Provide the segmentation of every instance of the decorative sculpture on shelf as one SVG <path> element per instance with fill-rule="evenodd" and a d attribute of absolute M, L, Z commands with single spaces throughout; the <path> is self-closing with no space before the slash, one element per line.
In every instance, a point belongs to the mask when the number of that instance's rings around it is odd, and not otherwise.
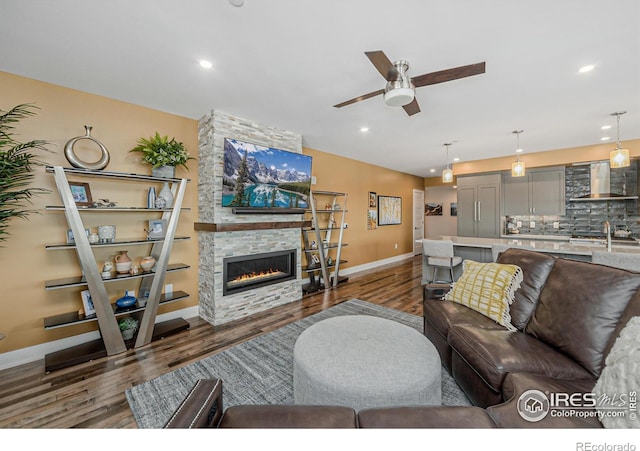
<path fill-rule="evenodd" d="M 102 143 L 91 136 L 92 126 L 85 125 L 85 136 L 78 136 L 71 139 L 67 142 L 64 148 L 64 155 L 73 167 L 91 170 L 102 170 L 107 166 L 110 160 L 110 156 L 106 148 Z M 101 158 L 93 163 L 81 160 L 74 152 L 73 147 L 79 141 L 85 139 L 89 140 L 97 144 L 101 152 Z"/>

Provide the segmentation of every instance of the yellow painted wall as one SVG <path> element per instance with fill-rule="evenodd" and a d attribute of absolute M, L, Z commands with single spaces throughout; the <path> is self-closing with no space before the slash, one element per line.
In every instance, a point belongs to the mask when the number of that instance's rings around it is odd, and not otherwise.
<path fill-rule="evenodd" d="M 348 194 L 346 222 L 350 225 L 344 235 L 343 241 L 348 244 L 343 251 L 342 258 L 349 261 L 346 268 L 413 252 L 413 230 L 412 217 L 413 189 L 423 190 L 424 178 L 414 176 L 308 148 L 303 148 L 303 153 L 313 156 L 312 171 L 317 178 L 317 184 L 312 186 L 312 190 L 319 190 L 343 192 Z M 398 196 L 402 198 L 402 225 L 379 226 L 374 230 L 367 230 L 368 195 L 370 191 L 379 195 Z M 394 247 L 397 242 L 398 248 Z"/>
<path fill-rule="evenodd" d="M 45 205 L 62 205 L 52 176 L 38 166 L 32 186 L 48 188 L 53 193 L 33 198 L 33 208 L 42 213 L 29 216 L 29 220 L 13 220 L 9 229 L 11 235 L 6 242 L 0 244 L 0 290 L 0 331 L 8 336 L 0 342 L 0 353 L 22 348 L 93 330 L 97 325 L 80 325 L 44 331 L 42 318 L 81 309 L 80 288 L 45 291 L 45 280 L 81 275 L 74 250 L 46 251 L 45 244 L 65 243 L 66 223 L 63 212 L 44 211 Z M 86 93 L 0 72 L 0 109 L 5 111 L 20 103 L 33 103 L 40 108 L 35 116 L 20 122 L 17 127 L 18 140 L 24 142 L 34 139 L 48 140 L 53 153 L 43 153 L 41 158 L 51 165 L 71 166 L 64 156 L 64 145 L 70 138 L 84 134 L 84 124 L 93 126 L 92 135 L 107 147 L 112 159 L 106 170 L 150 174 L 151 168 L 138 162 L 139 156 L 128 152 L 140 137 L 149 137 L 157 131 L 183 142 L 194 158 L 198 154 L 197 121 Z M 181 214 L 178 234 L 191 236 L 192 240 L 174 243 L 171 262 L 181 262 L 191 265 L 192 269 L 167 275 L 166 282 L 174 284 L 174 290 L 183 290 L 192 295 L 189 299 L 161 307 L 159 313 L 197 305 L 198 281 L 198 241 L 192 225 L 197 219 L 197 161 L 190 161 L 191 172 L 179 167 L 176 175 L 191 178 L 184 202 L 192 210 Z M 83 178 L 76 180 L 89 183 L 94 198 L 108 198 L 123 206 L 146 206 L 147 183 L 106 182 L 99 179 Z M 100 224 L 116 224 L 118 237 L 143 238 L 146 219 L 158 219 L 159 214 L 139 213 L 83 213 L 84 222 L 94 227 Z M 136 289 L 138 283 L 130 282 L 107 283 L 107 289 L 113 300 L 123 295 L 125 289 Z M 149 251 L 150 245 L 123 247 L 135 261 Z M 86 161 L 95 161 L 99 154 L 90 147 L 85 150 L 78 144 L 78 152 Z M 119 248 L 100 249 L 96 256 L 99 263 L 113 256 Z"/>
<path fill-rule="evenodd" d="M 52 175 L 37 167 L 32 186 L 48 188 L 52 193 L 34 198 L 32 207 L 41 214 L 29 215 L 29 220 L 14 220 L 9 227 L 10 238 L 0 245 L 0 288 L 0 331 L 8 336 L 0 342 L 0 353 L 7 352 L 95 330 L 96 324 L 78 325 L 45 331 L 43 318 L 81 309 L 80 287 L 45 291 L 45 281 L 81 275 L 74 250 L 46 251 L 44 245 L 64 243 L 67 227 L 63 212 L 44 211 L 45 205 L 62 205 Z M 151 136 L 157 131 L 183 142 L 194 157 L 198 154 L 197 121 L 131 104 L 6 73 L 0 71 L 0 108 L 5 111 L 20 103 L 33 103 L 40 108 L 35 116 L 17 124 L 17 140 L 24 142 L 34 139 L 49 140 L 52 153 L 43 153 L 41 158 L 51 165 L 71 166 L 64 156 L 64 145 L 71 138 L 84 134 L 84 124 L 93 126 L 92 136 L 107 146 L 112 159 L 106 170 L 150 174 L 150 167 L 139 163 L 139 155 L 128 153 L 139 138 Z M 319 183 L 313 189 L 343 191 L 349 194 L 347 220 L 349 228 L 345 235 L 346 248 L 342 257 L 350 262 L 346 267 L 359 265 L 412 252 L 412 189 L 423 189 L 424 179 L 312 149 L 304 149 L 305 153 L 313 156 L 313 172 Z M 177 175 L 190 178 L 184 204 L 192 209 L 182 213 L 177 234 L 191 236 L 192 240 L 174 243 L 170 262 L 185 262 L 193 269 L 167 275 L 166 283 L 174 283 L 174 290 L 184 290 L 192 296 L 188 299 L 161 307 L 159 314 L 198 305 L 198 241 L 192 226 L 198 219 L 197 196 L 197 160 L 189 162 L 190 172 L 178 167 Z M 122 206 L 140 206 L 146 204 L 147 183 L 109 182 L 100 179 L 82 178 L 75 180 L 89 183 L 94 199 L 108 198 Z M 369 190 L 384 195 L 401 196 L 403 200 L 402 225 L 380 227 L 376 230 L 366 231 L 366 214 Z M 118 238 L 143 238 L 145 220 L 158 218 L 145 213 L 83 213 L 84 222 L 92 228 L 102 224 L 116 224 Z M 121 296 L 125 289 L 137 289 L 137 282 L 114 282 L 106 285 L 112 301 Z M 80 157 L 88 161 L 96 160 L 99 152 L 81 140 L 75 147 Z M 96 259 L 100 265 L 121 249 L 115 247 L 96 251 Z M 149 250 L 146 245 L 124 247 L 135 261 Z"/>

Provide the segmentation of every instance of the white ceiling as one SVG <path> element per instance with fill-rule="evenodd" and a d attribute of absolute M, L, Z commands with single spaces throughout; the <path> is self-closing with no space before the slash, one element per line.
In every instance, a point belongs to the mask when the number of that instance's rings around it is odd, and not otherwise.
<path fill-rule="evenodd" d="M 636 0 L 315 0 L 247 0 L 238 9 L 225 0 L 2 0 L 0 6 L 0 70 L 121 100 L 196 119 L 215 109 L 302 134 L 304 146 L 421 176 L 430 176 L 430 168 L 442 169 L 446 163 L 445 142 L 454 142 L 448 155 L 465 161 L 515 154 L 516 138 L 512 130 L 524 129 L 519 141 L 525 153 L 594 144 L 606 133 L 615 141 L 615 111 L 628 111 L 621 119 L 621 140 L 640 138 L 640 2 Z M 409 118 L 403 109 L 385 106 L 381 95 L 337 110 L 332 105 L 384 87 L 385 82 L 363 52 L 382 49 L 392 61 L 403 58 L 410 62 L 409 76 L 485 61 L 486 74 L 416 89 L 421 112 Z M 205 70 L 197 64 L 202 58 L 212 61 L 213 69 Z M 594 71 L 578 75 L 579 67 L 594 63 Z M 599 129 L 606 123 L 614 126 L 608 133 Z M 362 125 L 371 130 L 361 134 Z"/>

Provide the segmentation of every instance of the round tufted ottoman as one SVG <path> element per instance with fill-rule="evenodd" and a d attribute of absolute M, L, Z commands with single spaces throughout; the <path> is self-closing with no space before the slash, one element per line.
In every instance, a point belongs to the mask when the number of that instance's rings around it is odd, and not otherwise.
<path fill-rule="evenodd" d="M 358 315 L 346 315 L 320 321 L 303 331 L 295 343 L 293 376 L 294 400 L 296 404 L 349 406 L 357 411 L 366 408 L 417 405 L 441 405 L 441 365 L 439 355 L 432 343 L 422 334 L 414 329 L 397 322 L 372 316 Z"/>

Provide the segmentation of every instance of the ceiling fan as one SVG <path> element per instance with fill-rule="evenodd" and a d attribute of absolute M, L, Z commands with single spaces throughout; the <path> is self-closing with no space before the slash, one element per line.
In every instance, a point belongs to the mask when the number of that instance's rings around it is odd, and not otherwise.
<path fill-rule="evenodd" d="M 374 91 L 335 105 L 333 107 L 340 108 L 375 96 L 383 94 L 386 105 L 395 106 L 402 106 L 409 116 L 421 111 L 415 96 L 415 88 L 449 81 L 485 73 L 485 62 L 452 68 L 421 75 L 411 78 L 407 74 L 409 63 L 403 60 L 396 61 L 392 63 L 383 51 L 370 51 L 365 53 L 374 66 L 387 81 L 385 89 Z"/>

